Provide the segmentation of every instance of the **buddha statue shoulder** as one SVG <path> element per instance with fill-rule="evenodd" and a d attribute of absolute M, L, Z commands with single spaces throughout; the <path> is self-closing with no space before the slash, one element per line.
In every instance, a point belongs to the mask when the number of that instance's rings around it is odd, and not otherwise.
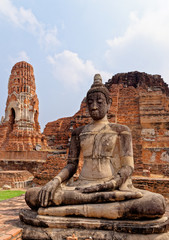
<path fill-rule="evenodd" d="M 102 84 L 102 80 L 100 74 L 96 74 L 94 78 L 94 82 L 87 93 L 86 100 L 89 113 L 93 121 L 85 126 L 75 129 L 72 134 L 67 164 L 56 177 L 42 187 L 30 188 L 27 192 L 25 198 L 28 205 L 33 209 L 38 211 L 38 214 L 47 215 L 55 209 L 55 216 L 77 215 L 87 217 L 91 217 L 112 219 L 125 218 L 129 219 L 150 218 L 154 218 L 161 217 L 165 211 L 165 201 L 162 195 L 134 188 L 132 182 L 131 178 L 134 168 L 132 138 L 130 129 L 125 125 L 110 123 L 107 118 L 107 114 L 111 104 L 111 100 L 108 89 Z M 69 181 L 76 172 L 80 154 L 83 154 L 83 166 L 80 174 L 78 180 L 74 181 Z"/>

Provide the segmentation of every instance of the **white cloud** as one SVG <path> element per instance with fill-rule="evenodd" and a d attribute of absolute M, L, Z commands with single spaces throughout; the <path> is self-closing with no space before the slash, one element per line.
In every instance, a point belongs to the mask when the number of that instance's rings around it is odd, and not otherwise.
<path fill-rule="evenodd" d="M 10 0 L 0 0 L 0 16 L 6 18 L 16 26 L 24 30 L 28 31 L 36 37 L 38 38 L 38 40 L 42 47 L 48 48 L 51 47 L 56 46 L 59 44 L 59 40 L 57 38 L 57 28 L 55 27 L 50 29 L 44 24 L 40 22 L 32 12 L 31 9 L 26 9 L 22 7 L 18 8 L 14 6 Z"/>
<path fill-rule="evenodd" d="M 115 37 L 112 39 L 107 40 L 108 47 L 109 47 L 105 55 L 108 64 L 111 68 L 113 72 L 116 71 L 118 72 L 119 68 L 125 71 L 139 70 L 140 71 L 146 71 L 150 73 L 158 73 L 165 77 L 169 79 L 169 71 L 167 71 L 168 67 L 169 51 L 169 2 L 165 1 L 156 2 L 155 8 L 147 8 L 144 12 L 141 17 L 135 12 L 131 12 L 129 16 L 130 18 L 130 23 L 123 35 Z"/>
<path fill-rule="evenodd" d="M 89 86 L 92 81 L 94 74 L 99 73 L 100 73 L 103 79 L 103 81 L 107 81 L 110 77 L 111 79 L 111 74 L 100 70 L 96 69 L 92 62 L 93 61 L 87 60 L 85 61 L 80 58 L 79 58 L 78 54 L 67 50 L 66 50 L 59 54 L 55 54 L 54 56 L 48 56 L 48 60 L 50 64 L 52 64 L 53 68 L 53 72 L 56 79 L 63 83 L 67 87 L 72 89 L 77 90 L 85 85 Z"/>
<path fill-rule="evenodd" d="M 10 56 L 9 58 L 12 65 L 16 64 L 17 62 L 24 61 L 29 62 L 30 60 L 26 52 L 24 51 L 20 51 L 22 52 L 19 52 L 17 57 L 12 57 Z"/>

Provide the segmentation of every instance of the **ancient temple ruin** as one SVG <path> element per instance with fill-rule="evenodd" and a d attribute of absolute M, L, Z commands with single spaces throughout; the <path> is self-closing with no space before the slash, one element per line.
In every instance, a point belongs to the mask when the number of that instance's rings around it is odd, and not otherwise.
<path fill-rule="evenodd" d="M 57 172 L 66 164 L 67 156 L 67 151 L 73 129 L 86 124 L 91 120 L 86 107 L 85 98 L 82 102 L 79 110 L 73 117 L 63 118 L 47 124 L 42 135 L 41 133 L 38 120 L 39 110 L 39 102 L 36 93 L 35 80 L 32 66 L 25 62 L 18 62 L 12 69 L 8 86 L 8 96 L 6 105 L 5 116 L 1 121 L 0 126 L 0 168 L 3 170 L 27 170 L 35 176 L 37 183 L 44 183 L 56 175 Z M 159 75 L 154 75 L 138 72 L 115 74 L 105 85 L 109 89 L 112 99 L 112 104 L 108 115 L 109 121 L 127 125 L 132 130 L 135 168 L 135 174 L 143 175 L 145 171 L 150 171 L 151 174 L 159 174 L 169 177 L 169 90 L 168 86 Z M 54 153 L 46 151 L 47 143 L 53 149 Z"/>
<path fill-rule="evenodd" d="M 0 150 L 7 151 L 30 151 L 36 148 L 36 147 L 43 148 L 46 146 L 45 138 L 40 132 L 40 128 L 38 120 L 39 112 L 39 103 L 36 91 L 35 79 L 33 69 L 31 65 L 26 62 L 17 62 L 13 67 L 9 78 L 8 87 L 8 95 L 5 112 L 5 117 L 2 117 L 0 125 Z"/>
<path fill-rule="evenodd" d="M 15 64 L 12 69 L 8 84 L 8 95 L 5 112 L 5 117 L 1 117 L 0 128 L 0 179 L 1 177 L 0 187 L 6 183 L 13 187 L 24 187 L 33 177 L 39 167 L 46 161 L 47 157 L 47 151 L 46 153 L 47 143 L 45 137 L 40 131 L 40 126 L 38 121 L 39 111 L 39 103 L 36 91 L 35 79 L 34 75 L 33 68 L 29 63 L 21 61 Z"/>
<path fill-rule="evenodd" d="M 109 121 L 127 125 L 132 130 L 134 154 L 135 166 L 135 174 L 143 174 L 145 170 L 155 174 L 161 174 L 169 177 L 169 89 L 167 84 L 163 80 L 160 75 L 152 75 L 135 71 L 137 72 L 122 73 L 114 75 L 109 81 L 105 83 L 106 87 L 109 89 L 112 99 L 112 105 L 109 111 Z M 49 145 L 54 148 L 67 147 L 72 129 L 87 124 L 90 120 L 89 115 L 87 111 L 84 99 L 78 112 L 72 117 L 60 119 L 56 121 L 47 124 L 44 133 L 48 140 Z"/>
<path fill-rule="evenodd" d="M 70 143 L 67 165 L 50 181 L 44 186 L 32 188 L 28 189 L 25 195 L 25 200 L 27 204 L 31 209 L 22 209 L 20 212 L 20 220 L 25 224 L 22 237 L 23 240 L 36 240 L 77 239 L 93 239 L 116 239 L 118 240 L 123 239 L 130 240 L 146 238 L 150 240 L 159 239 L 167 239 L 169 222 L 166 216 L 166 206 L 165 199 L 162 195 L 148 191 L 143 191 L 137 188 L 133 188 L 133 185 L 131 177 L 134 170 L 134 165 L 131 130 L 125 125 L 109 122 L 107 116 L 109 108 L 111 104 L 111 97 L 108 90 L 102 82 L 101 74 L 95 74 L 92 86 L 87 92 L 86 101 L 89 114 L 93 121 L 83 127 L 77 128 L 72 132 Z M 76 173 L 80 156 L 83 157 L 84 163 L 79 177 L 76 181 L 72 181 L 72 177 Z M 67 237 L 72 229 L 76 237 Z M 159 233 L 156 239 L 154 233 Z M 144 230 L 149 228 L 149 232 Z"/>

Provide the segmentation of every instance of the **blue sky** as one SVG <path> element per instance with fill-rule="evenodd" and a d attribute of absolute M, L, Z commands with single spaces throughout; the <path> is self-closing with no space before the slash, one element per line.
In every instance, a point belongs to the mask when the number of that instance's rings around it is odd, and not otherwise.
<path fill-rule="evenodd" d="M 71 116 L 79 110 L 80 104 L 92 82 L 93 77 L 95 73 L 101 73 L 104 83 L 116 73 L 134 71 L 136 70 L 153 74 L 160 74 L 167 83 L 169 83 L 169 0 L 52 0 L 0 0 L 0 67 L 0 117 L 5 115 L 5 108 L 7 96 L 7 89 L 8 81 L 11 69 L 14 64 L 19 61 L 26 61 L 33 65 L 38 96 L 40 104 L 40 113 L 39 120 L 42 130 L 47 122 L 53 121 L 61 117 Z"/>

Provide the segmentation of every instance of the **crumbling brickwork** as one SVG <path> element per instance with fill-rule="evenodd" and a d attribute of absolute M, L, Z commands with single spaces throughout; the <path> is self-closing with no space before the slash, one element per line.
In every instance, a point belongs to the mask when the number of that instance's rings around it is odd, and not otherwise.
<path fill-rule="evenodd" d="M 112 99 L 112 105 L 108 115 L 109 121 L 118 123 L 128 125 L 132 131 L 135 166 L 135 174 L 142 174 L 144 169 L 150 170 L 150 172 L 155 174 L 160 173 L 167 176 L 169 175 L 169 89 L 167 84 L 163 80 L 160 75 L 153 75 L 137 72 L 130 72 L 128 73 L 117 74 L 104 85 L 109 89 Z M 46 136 L 51 147 L 56 149 L 63 148 L 67 148 L 69 143 L 72 129 L 73 129 L 79 126 L 87 124 L 90 120 L 90 118 L 86 108 L 85 99 L 84 99 L 78 112 L 72 117 L 60 119 L 56 121 L 48 123 L 45 128 L 44 133 Z"/>
<path fill-rule="evenodd" d="M 46 126 L 43 133 L 46 137 L 48 144 L 52 149 L 59 149 L 57 150 L 66 149 L 68 146 L 70 141 L 72 129 L 79 127 L 88 123 L 91 119 L 87 111 L 86 106 L 85 99 L 84 99 L 81 104 L 80 109 L 73 117 L 62 118 L 52 122 L 49 122 Z"/>
<path fill-rule="evenodd" d="M 33 181 L 34 181 L 34 183 L 41 185 L 43 185 L 56 176 L 56 174 L 62 170 L 66 164 L 67 160 L 67 155 L 66 151 L 60 151 L 56 152 L 48 152 L 47 159 L 45 163 L 38 167 L 38 168 Z"/>
<path fill-rule="evenodd" d="M 4 187 L 2 186 L 7 184 L 13 188 L 23 188 L 27 186 L 25 185 L 30 183 L 28 182 L 31 182 L 33 178 L 32 174 L 30 172 L 22 170 L 23 171 L 17 171 L 19 170 L 15 171 L 0 171 L 0 179 L 1 179 L 0 183 L 0 187 Z"/>
<path fill-rule="evenodd" d="M 168 188 L 169 184 L 169 178 L 162 178 L 154 177 L 156 176 L 149 178 L 151 177 L 139 177 L 133 176 L 132 180 L 134 187 L 141 189 L 147 190 L 153 192 L 161 194 L 166 197 L 168 198 L 169 196 Z"/>
<path fill-rule="evenodd" d="M 35 175 L 40 167 L 46 162 L 47 156 L 47 151 L 0 151 L 0 171 L 2 170 L 6 171 L 13 170 L 17 171 L 18 170 L 25 170 L 29 171 L 32 175 Z"/>
<path fill-rule="evenodd" d="M 19 62 L 14 65 L 11 71 L 8 84 L 8 96 L 6 104 L 5 115 L 6 118 L 2 117 L 0 125 L 0 150 L 7 151 L 30 151 L 36 148 L 37 145 L 40 145 L 44 149 L 47 145 L 45 138 L 45 136 L 40 133 L 40 128 L 38 120 L 39 110 L 39 103 L 36 92 L 35 79 L 32 66 L 26 62 Z"/>

